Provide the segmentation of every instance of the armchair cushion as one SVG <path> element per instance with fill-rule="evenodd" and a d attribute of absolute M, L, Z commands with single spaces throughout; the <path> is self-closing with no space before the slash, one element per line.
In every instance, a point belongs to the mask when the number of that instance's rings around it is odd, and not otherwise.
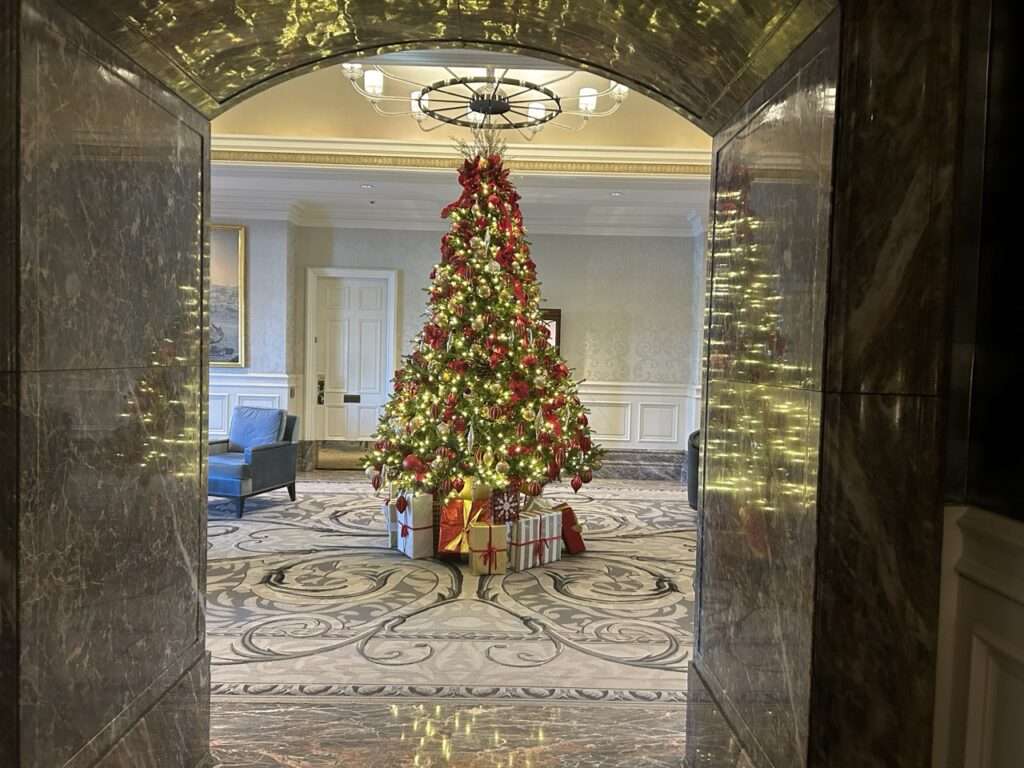
<path fill-rule="evenodd" d="M 234 409 L 230 426 L 228 452 L 241 452 L 254 447 L 277 442 L 283 437 L 287 415 L 284 410 L 239 406 Z"/>
<path fill-rule="evenodd" d="M 251 462 L 247 460 L 247 454 L 234 452 L 230 453 L 213 454 L 209 456 L 209 471 L 211 476 L 243 480 L 251 477 Z"/>

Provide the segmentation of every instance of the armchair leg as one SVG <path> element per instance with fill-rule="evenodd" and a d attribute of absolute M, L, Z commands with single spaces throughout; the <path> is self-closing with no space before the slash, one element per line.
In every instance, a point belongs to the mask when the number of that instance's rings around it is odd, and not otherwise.
<path fill-rule="evenodd" d="M 237 499 L 237 516 L 240 520 L 242 518 L 244 511 L 245 500 L 244 496 Z"/>
<path fill-rule="evenodd" d="M 296 501 L 296 492 L 295 483 L 292 483 L 287 486 L 288 493 L 291 501 Z"/>

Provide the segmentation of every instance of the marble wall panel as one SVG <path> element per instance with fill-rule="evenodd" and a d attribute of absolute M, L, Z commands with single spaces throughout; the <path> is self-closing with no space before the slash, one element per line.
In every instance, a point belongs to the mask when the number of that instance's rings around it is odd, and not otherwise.
<path fill-rule="evenodd" d="M 940 476 L 942 402 L 939 398 L 880 395 L 830 394 L 825 396 L 821 474 L 818 555 L 819 573 L 815 613 L 811 761 L 814 766 L 919 768 L 929 765 L 937 635 L 943 497 Z"/>
<path fill-rule="evenodd" d="M 201 496 L 198 437 L 201 429 L 198 369 L 171 367 L 98 371 L 52 372 L 23 375 L 20 410 L 21 453 L 19 559 L 23 765 L 61 765 L 151 684 L 153 677 L 202 638 L 199 611 L 204 597 L 199 588 L 202 543 L 197 501 Z"/>
<path fill-rule="evenodd" d="M 713 303 L 710 318 L 710 376 L 714 378 L 820 390 L 828 255 L 836 65 L 834 52 L 824 50 L 800 70 L 717 149 L 716 198 L 714 202 Z"/>
<path fill-rule="evenodd" d="M 763 754 L 766 766 L 803 766 L 806 749 L 811 667 L 810 663 L 815 570 L 816 504 L 820 394 L 812 391 L 722 381 L 711 383 L 707 420 L 708 435 L 703 517 L 700 669 L 740 718 L 753 743 L 747 747 Z"/>
<path fill-rule="evenodd" d="M 698 653 L 694 662 L 756 766 L 806 766 L 811 682 L 811 651 L 815 593 L 815 556 L 822 374 L 828 269 L 835 92 L 838 67 L 838 18 L 833 14 L 769 80 L 716 139 L 705 427 Z"/>
<path fill-rule="evenodd" d="M 194 768 L 203 765 L 208 756 L 205 749 L 195 737 L 195 721 L 197 717 L 204 723 L 209 721 L 209 665 L 204 654 L 174 685 L 151 710 L 146 713 L 111 750 L 95 763 L 96 768 L 139 768 L 144 765 L 165 768 Z"/>
<path fill-rule="evenodd" d="M 17 332 L 17 297 L 16 286 L 18 234 L 18 78 L 19 28 L 17 3 L 4 3 L 0 8 L 0 371 L 15 371 Z"/>
<path fill-rule="evenodd" d="M 15 765 L 18 751 L 18 614 L 17 573 L 18 551 L 18 500 L 17 491 L 18 451 L 17 442 L 13 437 L 17 431 L 17 374 L 0 372 L 0 765 Z"/>
<path fill-rule="evenodd" d="M 94 766 L 103 755 L 126 754 L 123 765 L 165 765 L 160 755 L 173 753 L 196 762 L 206 751 L 208 719 L 201 702 L 208 694 L 204 655 L 205 445 L 206 377 L 202 288 L 206 267 L 203 234 L 206 206 L 208 125 L 203 118 L 145 76 L 104 41 L 50 0 L 13 3 L 20 14 L 20 103 L 16 121 L 20 180 L 16 284 L 20 349 L 16 357 L 17 425 L 1 424 L 6 444 L 16 446 L 17 528 L 17 715 L 18 753 L 8 762 L 29 768 Z M 178 678 L 192 668 L 192 704 L 182 705 Z"/>
<path fill-rule="evenodd" d="M 961 0 L 930 0 L 908 6 L 880 0 L 843 5 L 844 50 L 838 108 L 844 125 L 838 136 L 826 386 L 831 392 L 942 394 L 946 361 L 943 349 L 949 327 L 953 186 L 958 141 L 961 15 Z"/>
<path fill-rule="evenodd" d="M 65 32 L 40 13 L 25 12 L 21 86 L 21 166 L 23 171 L 19 302 L 21 315 L 20 354 L 23 371 L 199 363 L 201 338 L 202 168 L 203 136 L 139 91 L 139 79 L 121 68 L 105 65 L 88 49 L 67 43 Z"/>

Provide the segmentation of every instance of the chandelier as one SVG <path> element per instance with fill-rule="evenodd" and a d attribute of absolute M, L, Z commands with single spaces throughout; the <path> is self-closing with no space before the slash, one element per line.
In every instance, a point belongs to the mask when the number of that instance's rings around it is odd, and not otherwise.
<path fill-rule="evenodd" d="M 628 86 L 609 80 L 606 88 L 581 87 L 570 93 L 559 93 L 578 72 L 571 71 L 540 83 L 508 76 L 511 68 L 504 68 L 500 75 L 494 67 L 474 68 L 462 76 L 445 65 L 447 77 L 428 83 L 421 83 L 401 76 L 378 65 L 365 66 L 350 61 L 340 66 L 356 92 L 367 99 L 376 112 L 385 117 L 404 116 L 413 118 L 423 132 L 429 132 L 448 124 L 473 129 L 516 130 L 529 142 L 547 125 L 571 131 L 582 130 L 590 119 L 610 116 L 618 110 L 629 94 Z"/>

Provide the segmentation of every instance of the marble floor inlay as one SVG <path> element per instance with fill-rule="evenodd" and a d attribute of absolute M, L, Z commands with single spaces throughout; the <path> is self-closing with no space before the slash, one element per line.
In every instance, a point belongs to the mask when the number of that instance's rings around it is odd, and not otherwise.
<path fill-rule="evenodd" d="M 691 656 L 695 520 L 678 483 L 605 480 L 591 484 L 577 497 L 566 487 L 553 488 L 551 498 L 571 498 L 585 531 L 589 552 L 542 568 L 499 576 L 473 576 L 465 565 L 439 560 L 411 560 L 387 549 L 380 506 L 364 480 L 329 481 L 323 472 L 300 484 L 296 503 L 282 491 L 249 500 L 244 519 L 236 520 L 228 503 L 210 500 L 207 624 L 214 698 L 236 701 L 328 701 L 346 697 L 422 700 L 679 703 L 685 700 L 686 668 Z"/>

